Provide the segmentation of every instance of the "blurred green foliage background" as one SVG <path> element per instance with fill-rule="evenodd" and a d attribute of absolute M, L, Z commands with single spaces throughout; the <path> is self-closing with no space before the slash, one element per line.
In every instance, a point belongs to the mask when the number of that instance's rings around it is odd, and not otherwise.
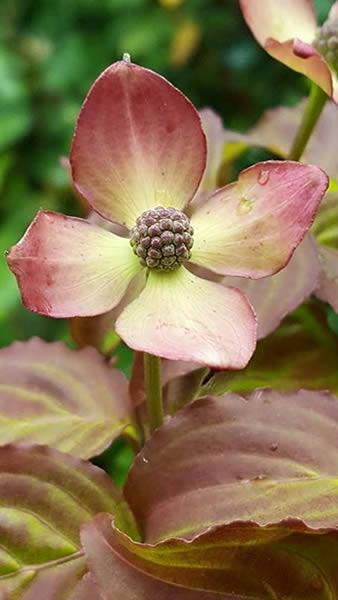
<path fill-rule="evenodd" d="M 86 92 L 93 81 L 106 66 L 120 58 L 123 52 L 130 52 L 133 61 L 159 71 L 188 95 L 197 107 L 210 106 L 221 114 L 227 127 L 245 131 L 267 107 L 282 104 L 295 104 L 308 90 L 304 79 L 272 59 L 258 46 L 244 24 L 236 0 L 53 0 L 0 0 L 0 197 L 0 346 L 8 345 L 13 339 L 25 339 L 37 334 L 48 340 L 67 337 L 67 324 L 29 313 L 22 307 L 14 279 L 8 271 L 3 256 L 4 251 L 19 239 L 39 207 L 57 210 L 70 214 L 82 214 L 72 195 L 67 172 L 60 164 L 60 156 L 67 156 L 76 117 Z M 333 1 L 317 0 L 316 5 L 320 20 L 324 19 Z"/>

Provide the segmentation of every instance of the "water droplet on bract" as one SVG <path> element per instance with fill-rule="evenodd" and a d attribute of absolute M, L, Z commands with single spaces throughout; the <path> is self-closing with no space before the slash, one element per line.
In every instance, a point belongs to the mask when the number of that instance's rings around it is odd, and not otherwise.
<path fill-rule="evenodd" d="M 274 452 L 275 451 L 278 449 L 278 444 L 276 443 L 272 443 L 270 446 L 270 450 Z"/>
<path fill-rule="evenodd" d="M 237 208 L 237 214 L 240 215 L 244 215 L 248 213 L 252 210 L 253 206 L 253 205 L 252 201 L 247 198 L 243 196 L 239 202 Z"/>
<path fill-rule="evenodd" d="M 148 464 L 149 460 L 147 458 L 143 456 L 142 459 L 142 461 L 146 464 Z"/>
<path fill-rule="evenodd" d="M 259 173 L 258 178 L 258 182 L 260 185 L 264 185 L 268 182 L 269 178 L 269 171 L 265 170 L 261 170 Z"/>

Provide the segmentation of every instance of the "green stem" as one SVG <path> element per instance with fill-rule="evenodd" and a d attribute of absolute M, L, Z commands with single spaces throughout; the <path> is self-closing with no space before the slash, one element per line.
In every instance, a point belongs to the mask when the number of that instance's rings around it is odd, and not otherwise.
<path fill-rule="evenodd" d="M 320 87 L 313 83 L 312 82 L 311 90 L 305 110 L 300 125 L 288 156 L 288 160 L 299 160 L 303 154 L 303 153 L 321 113 L 328 98 L 325 92 Z"/>
<path fill-rule="evenodd" d="M 147 412 L 149 420 L 149 424 L 151 432 L 163 423 L 163 407 L 162 396 L 161 373 L 161 362 L 160 358 L 144 352 L 144 373 L 146 397 Z"/>

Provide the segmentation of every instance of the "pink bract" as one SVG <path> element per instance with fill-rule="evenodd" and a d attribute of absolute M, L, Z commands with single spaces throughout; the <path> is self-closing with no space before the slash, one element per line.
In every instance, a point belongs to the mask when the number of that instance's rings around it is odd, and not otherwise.
<path fill-rule="evenodd" d="M 18 281 L 24 303 L 31 310 L 53 317 L 93 316 L 111 310 L 121 302 L 123 307 L 116 323 L 116 331 L 131 348 L 171 359 L 195 362 L 216 368 L 243 368 L 254 352 L 256 337 L 256 320 L 249 302 L 241 292 L 195 276 L 189 271 L 189 263 L 171 271 L 149 269 L 146 281 L 138 296 L 122 304 L 129 285 L 143 269 L 127 238 L 119 236 L 119 230 L 106 230 L 88 221 L 41 210 L 18 244 L 11 249 L 7 260 Z M 206 162 L 206 140 L 198 113 L 188 99 L 161 76 L 127 61 L 121 61 L 108 68 L 93 85 L 82 107 L 75 132 L 71 152 L 72 177 L 75 188 L 96 212 L 113 222 L 130 229 L 143 212 L 158 206 L 171 207 L 183 211 L 195 196 L 203 176 Z M 310 226 L 328 183 L 326 175 L 317 167 L 284 161 L 267 161 L 244 170 L 237 181 L 211 194 L 206 194 L 201 205 L 191 204 L 191 224 L 195 230 L 190 262 L 221 275 L 240 275 L 251 278 L 259 278 L 279 271 L 289 260 Z"/>
<path fill-rule="evenodd" d="M 337 75 L 325 59 L 317 50 L 314 45 L 317 29 L 317 20 L 312 0 L 239 0 L 243 15 L 256 40 L 270 55 L 297 72 L 302 73 L 313 81 L 338 103 L 338 79 Z M 338 17 L 338 2 L 335 2 L 330 11 L 329 19 L 335 21 Z"/>

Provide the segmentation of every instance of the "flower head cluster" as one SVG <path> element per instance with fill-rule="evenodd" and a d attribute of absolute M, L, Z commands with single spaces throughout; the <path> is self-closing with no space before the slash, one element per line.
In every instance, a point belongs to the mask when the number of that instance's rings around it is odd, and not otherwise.
<path fill-rule="evenodd" d="M 146 211 L 137 219 L 136 224 L 130 231 L 130 243 L 135 253 L 140 259 L 141 265 L 151 269 L 162 270 L 173 270 L 177 268 L 186 260 L 190 259 L 191 255 L 190 251 L 193 245 L 193 229 L 190 223 L 188 216 L 176 209 L 171 207 L 165 208 L 160 206 Z"/>
<path fill-rule="evenodd" d="M 255 279 L 268 276 L 284 267 L 313 221 L 314 215 L 327 187 L 327 177 L 319 168 L 294 162 L 270 161 L 255 165 L 241 173 L 238 181 L 211 193 L 205 192 L 192 202 L 200 187 L 206 164 L 206 140 L 199 115 L 189 101 L 165 79 L 151 71 L 124 60 L 111 65 L 94 83 L 81 110 L 74 136 L 70 159 L 74 188 L 94 211 L 120 228 L 110 231 L 92 222 L 47 211 L 40 211 L 20 242 L 9 251 L 8 262 L 18 281 L 24 303 L 31 310 L 54 317 L 95 316 L 116 309 L 118 315 L 115 326 L 118 334 L 131 348 L 175 360 L 192 361 L 218 368 L 242 368 L 250 359 L 256 344 L 256 319 L 250 303 L 241 291 L 212 281 L 213 274 L 240 276 Z M 129 233 L 129 239 L 121 235 L 121 228 Z"/>
<path fill-rule="evenodd" d="M 318 26 L 315 12 L 312 0 L 240 0 L 242 11 L 245 19 L 257 40 L 267 51 L 272 56 L 296 71 L 305 75 L 313 81 L 338 103 L 338 2 L 333 3 L 327 20 L 322 27 Z"/>
<path fill-rule="evenodd" d="M 314 41 L 314 46 L 325 59 L 334 72 L 334 73 L 338 75 L 338 15 L 337 18 L 330 19 L 320 28 Z"/>

